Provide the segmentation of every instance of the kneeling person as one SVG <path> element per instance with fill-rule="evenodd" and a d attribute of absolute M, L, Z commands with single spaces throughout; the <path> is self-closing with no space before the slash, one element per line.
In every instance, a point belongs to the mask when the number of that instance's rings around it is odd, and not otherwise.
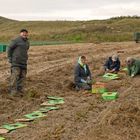
<path fill-rule="evenodd" d="M 140 60 L 129 57 L 126 59 L 126 62 L 128 71 L 128 75 L 132 77 L 136 76 L 136 75 L 140 74 Z"/>
<path fill-rule="evenodd" d="M 78 60 L 78 62 L 75 68 L 74 74 L 74 78 L 76 86 L 77 91 L 78 90 L 82 89 L 86 90 L 90 90 L 92 86 L 91 87 L 92 82 L 90 81 L 92 81 L 91 77 L 91 73 L 87 64 L 86 63 L 86 57 L 84 56 L 80 56 Z"/>
<path fill-rule="evenodd" d="M 112 55 L 112 57 L 109 57 L 106 62 L 105 61 L 104 68 L 105 72 L 113 73 L 117 73 L 119 71 L 120 67 L 120 61 L 118 55 L 114 55 L 116 54 Z"/>

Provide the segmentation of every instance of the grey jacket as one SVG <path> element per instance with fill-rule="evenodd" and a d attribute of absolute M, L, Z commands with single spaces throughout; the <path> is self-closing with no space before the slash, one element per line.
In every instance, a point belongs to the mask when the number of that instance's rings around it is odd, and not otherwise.
<path fill-rule="evenodd" d="M 135 75 L 140 74 L 140 60 L 137 59 L 136 61 L 136 58 L 132 65 L 127 67 L 128 69 L 128 75 L 130 76 L 134 75 L 132 76 L 137 76 Z"/>
<path fill-rule="evenodd" d="M 9 62 L 10 62 L 12 66 L 25 67 L 26 69 L 27 65 L 28 55 L 29 43 L 28 39 L 23 39 L 23 38 L 19 36 L 20 37 L 15 38 L 17 39 L 12 40 L 8 48 L 8 52 L 7 50 L 8 56 Z"/>
<path fill-rule="evenodd" d="M 85 72 L 84 68 L 79 64 L 77 64 L 74 71 L 74 79 L 75 83 L 81 83 L 81 79 L 87 80 L 88 75 L 91 79 L 91 73 L 87 64 L 86 67 L 87 71 Z"/>

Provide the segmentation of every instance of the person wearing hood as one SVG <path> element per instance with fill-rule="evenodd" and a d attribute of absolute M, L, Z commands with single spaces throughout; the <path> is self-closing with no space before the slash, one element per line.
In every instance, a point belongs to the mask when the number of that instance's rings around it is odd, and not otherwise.
<path fill-rule="evenodd" d="M 134 77 L 139 74 L 140 74 L 140 60 L 132 58 L 133 57 L 128 57 L 126 60 L 127 67 L 128 73 L 129 76 Z"/>
<path fill-rule="evenodd" d="M 105 72 L 113 73 L 117 73 L 119 71 L 120 67 L 120 61 L 118 55 L 115 54 L 113 55 L 107 59 L 104 65 L 104 68 Z"/>
<path fill-rule="evenodd" d="M 75 68 L 74 73 L 74 79 L 77 91 L 78 90 L 82 89 L 85 90 L 91 90 L 91 86 L 92 82 L 91 73 L 89 68 L 86 62 L 86 57 L 84 56 L 80 56 L 78 60 L 78 62 Z"/>

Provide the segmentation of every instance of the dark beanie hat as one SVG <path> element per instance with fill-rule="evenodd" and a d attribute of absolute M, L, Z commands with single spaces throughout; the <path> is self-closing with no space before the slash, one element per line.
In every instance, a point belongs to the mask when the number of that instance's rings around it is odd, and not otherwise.
<path fill-rule="evenodd" d="M 20 33 L 23 32 L 29 33 L 28 32 L 28 30 L 24 29 L 22 29 L 21 28 Z"/>

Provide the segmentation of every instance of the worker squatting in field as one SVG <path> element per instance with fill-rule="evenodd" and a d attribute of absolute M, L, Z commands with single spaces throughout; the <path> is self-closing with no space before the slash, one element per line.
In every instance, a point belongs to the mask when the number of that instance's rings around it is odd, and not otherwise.
<path fill-rule="evenodd" d="M 86 62 L 86 57 L 84 56 L 80 56 L 76 65 L 74 72 L 74 79 L 76 90 L 89 90 L 91 89 L 92 81 L 93 81 L 90 70 Z M 106 60 L 104 65 L 102 69 L 103 69 L 104 73 L 117 73 L 119 72 L 121 63 L 119 59 L 118 55 L 114 54 Z M 126 61 L 126 62 L 127 67 L 128 75 L 132 77 L 137 76 L 135 75 L 140 74 L 140 60 L 139 60 L 132 58 L 128 57 Z"/>
<path fill-rule="evenodd" d="M 126 60 L 127 67 L 128 71 L 128 75 L 132 77 L 137 76 L 135 75 L 140 74 L 140 60 L 132 58 L 133 57 L 128 57 Z"/>

